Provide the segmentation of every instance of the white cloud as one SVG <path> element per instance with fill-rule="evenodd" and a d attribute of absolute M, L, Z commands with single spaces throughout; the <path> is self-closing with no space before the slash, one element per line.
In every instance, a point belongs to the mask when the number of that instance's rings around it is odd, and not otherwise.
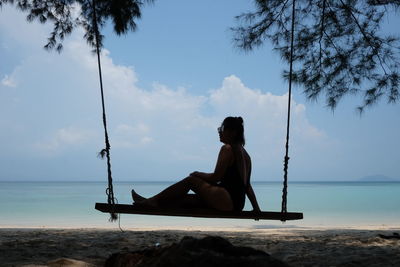
<path fill-rule="evenodd" d="M 247 143 L 253 155 L 254 162 L 271 162 L 267 167 L 281 169 L 280 164 L 284 149 L 288 94 L 276 95 L 256 89 L 252 89 L 245 86 L 238 76 L 232 75 L 224 78 L 221 87 L 211 91 L 201 96 L 192 94 L 184 88 L 172 89 L 165 85 L 158 83 L 154 83 L 150 91 L 137 87 L 138 78 L 133 68 L 116 65 L 110 57 L 110 53 L 106 51 L 102 56 L 104 84 L 107 91 L 106 97 L 115 113 L 113 117 L 117 126 L 112 132 L 114 148 L 132 149 L 139 153 L 157 154 L 155 161 L 171 160 L 187 162 L 194 165 L 199 161 L 208 162 L 206 165 L 212 166 L 215 159 L 217 139 L 216 128 L 226 116 L 241 116 L 245 119 Z M 318 150 L 318 147 L 326 147 L 326 142 L 328 138 L 325 133 L 314 126 L 308 120 L 306 114 L 306 107 L 292 99 L 292 128 L 291 144 L 298 147 L 297 151 L 304 152 L 308 149 Z M 79 50 L 76 43 L 74 49 L 75 58 L 80 60 L 85 59 L 84 65 L 90 73 L 98 70 L 93 67 L 96 63 L 83 46 Z M 147 151 L 136 149 L 148 147 Z M 209 111 L 204 115 L 205 108 Z"/>
<path fill-rule="evenodd" d="M 35 150 L 42 152 L 51 154 L 57 152 L 61 149 L 68 147 L 84 144 L 88 140 L 95 135 L 90 130 L 80 129 L 73 127 L 69 127 L 63 128 L 57 130 L 48 140 L 34 143 Z"/>
<path fill-rule="evenodd" d="M 110 140 L 114 155 L 121 158 L 128 157 L 135 157 L 138 163 L 149 159 L 157 165 L 173 163 L 176 169 L 160 170 L 163 168 L 154 168 L 150 170 L 164 175 L 169 172 L 180 176 L 182 165 L 189 169 L 213 168 L 219 145 L 216 129 L 225 116 L 242 116 L 245 121 L 247 143 L 257 169 L 276 168 L 281 169 L 281 159 L 285 135 L 287 100 L 287 94 L 277 95 L 261 90 L 247 87 L 236 75 L 221 77 L 222 83 L 220 87 L 201 95 L 193 94 L 185 88 L 181 87 L 175 89 L 156 82 L 149 88 L 140 88 L 134 67 L 118 65 L 113 61 L 111 53 L 104 48 L 102 55 L 102 64 Z M 63 152 L 72 147 L 78 149 L 93 149 L 87 145 L 94 137 L 103 142 L 100 116 L 98 116 L 100 103 L 98 85 L 97 61 L 91 50 L 82 39 L 79 31 L 65 41 L 62 55 L 42 51 L 41 44 L 44 39 L 42 34 L 23 40 L 28 44 L 35 37 L 36 52 L 18 66 L 12 73 L 20 73 L 17 80 L 12 75 L 3 77 L 2 83 L 19 84 L 27 87 L 21 96 L 25 102 L 21 101 L 21 109 L 26 113 L 39 114 L 43 117 L 33 115 L 35 126 L 27 129 L 27 133 L 36 132 L 35 128 L 43 128 L 36 140 L 45 140 L 34 143 L 34 149 L 52 155 Z M 298 143 L 307 142 L 308 147 L 317 147 L 328 137 L 308 121 L 305 106 L 292 100 L 292 118 L 293 140 Z M 40 105 L 33 105 L 30 100 L 40 100 Z M 75 127 L 66 127 L 62 125 L 80 125 Z M 149 167 L 139 163 L 138 168 Z M 126 165 L 121 167 L 130 170 L 131 166 Z M 30 86 L 34 87 L 36 91 L 31 90 Z M 31 72 L 35 68 L 34 76 Z"/>
<path fill-rule="evenodd" d="M 102 55 L 103 77 L 106 90 L 107 101 L 112 101 L 111 105 L 115 104 L 114 108 L 118 109 L 118 114 L 125 113 L 122 116 L 138 123 L 142 120 L 147 120 L 151 123 L 159 124 L 164 126 L 168 125 L 176 131 L 183 129 L 189 130 L 198 129 L 205 126 L 214 127 L 224 116 L 233 115 L 241 116 L 245 119 L 245 123 L 265 132 L 270 136 L 281 136 L 286 124 L 287 100 L 287 94 L 281 95 L 274 95 L 268 92 L 264 93 L 260 90 L 247 88 L 235 74 L 224 78 L 221 87 L 202 96 L 190 94 L 185 88 L 171 89 L 159 83 L 154 83 L 151 90 L 140 89 L 137 85 L 138 79 L 133 67 L 129 67 L 117 65 L 113 62 L 108 51 L 104 50 Z M 306 107 L 302 104 L 298 104 L 292 99 L 292 120 L 297 133 L 303 137 L 316 138 L 323 137 L 324 133 L 311 125 L 306 118 Z M 68 44 L 69 54 L 86 68 L 91 73 L 90 77 L 95 77 L 97 71 L 95 58 L 88 52 L 88 48 L 80 42 L 75 41 Z M 120 134 L 124 131 L 138 132 L 137 126 L 128 126 L 125 120 L 116 127 L 116 133 Z M 204 116 L 201 111 L 209 106 L 215 112 L 210 116 Z M 154 124 L 153 130 L 158 130 L 158 126 Z M 273 144 L 278 140 L 274 139 Z"/>
<path fill-rule="evenodd" d="M 2 84 L 7 87 L 16 87 L 17 85 L 17 83 L 14 77 L 13 76 L 5 75 L 1 81 L 1 85 Z"/>
<path fill-rule="evenodd" d="M 153 139 L 150 137 L 144 136 L 146 137 L 142 137 L 140 141 L 141 143 L 145 145 L 146 144 L 153 142 Z"/>
<path fill-rule="evenodd" d="M 22 66 L 21 65 L 17 65 L 10 74 L 4 74 L 2 79 L 1 80 L 1 84 L 7 87 L 16 88 L 19 84 L 20 76 L 21 76 L 20 74 Z"/>
<path fill-rule="evenodd" d="M 116 132 L 118 133 L 127 134 L 145 134 L 149 132 L 150 130 L 150 129 L 147 125 L 143 123 L 140 123 L 135 126 L 132 126 L 125 124 L 118 125 L 116 128 Z"/>
<path fill-rule="evenodd" d="M 150 144 L 155 140 L 149 135 L 150 131 L 150 127 L 143 123 L 139 123 L 134 126 L 129 125 L 125 124 L 121 124 L 117 126 L 114 132 L 114 139 L 113 146 L 119 148 L 134 148 L 140 146 L 144 146 Z"/>
<path fill-rule="evenodd" d="M 211 104 L 220 116 L 231 114 L 235 116 L 242 116 L 245 120 L 246 127 L 250 134 L 250 137 L 256 140 L 261 140 L 262 145 L 280 154 L 286 133 L 288 94 L 280 95 L 274 95 L 268 92 L 264 93 L 259 90 L 247 88 L 238 77 L 232 75 L 225 78 L 223 82 L 222 87 L 212 92 L 209 97 Z M 310 124 L 306 116 L 306 109 L 304 105 L 296 103 L 292 98 L 291 119 L 291 123 L 292 133 L 295 140 L 305 139 L 311 142 L 316 142 L 320 139 L 325 139 L 326 135 L 320 130 Z M 259 141 L 254 142 L 260 143 Z"/>
<path fill-rule="evenodd" d="M 27 23 L 26 17 L 27 13 L 22 12 L 10 5 L 6 4 L 1 7 L 0 12 L 1 12 L 0 19 L 0 31 L 5 35 L 7 35 L 7 39 L 18 42 L 18 44 L 29 43 L 29 46 L 24 47 L 24 51 L 29 50 L 31 51 L 36 50 L 36 47 L 42 47 L 45 43 L 51 31 L 51 26 L 47 24 L 43 24 L 36 22 L 31 23 Z M 4 43 L 3 46 L 10 47 L 8 43 Z"/>

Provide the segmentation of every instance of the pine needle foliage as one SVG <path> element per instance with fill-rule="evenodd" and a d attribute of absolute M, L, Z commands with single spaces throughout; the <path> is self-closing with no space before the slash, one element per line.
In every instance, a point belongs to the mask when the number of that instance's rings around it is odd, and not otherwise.
<path fill-rule="evenodd" d="M 361 113 L 366 108 L 385 98 L 390 103 L 396 103 L 399 99 L 399 83 L 400 49 L 399 36 L 384 35 L 381 30 L 381 26 L 388 12 L 397 12 L 400 5 L 400 0 L 296 0 L 295 41 L 293 81 L 299 85 L 308 99 L 315 100 L 324 95 L 327 106 L 334 110 L 341 99 L 348 94 L 361 94 L 363 99 L 357 109 Z M 266 40 L 270 41 L 275 49 L 281 56 L 284 61 L 289 62 L 290 58 L 290 44 L 291 0 L 255 0 L 255 11 L 242 14 L 236 17 L 238 26 L 232 28 L 235 45 L 246 52 L 261 46 Z M 288 79 L 288 72 L 284 69 L 283 78 Z"/>
<path fill-rule="evenodd" d="M 62 43 L 67 36 L 71 34 L 74 29 L 81 26 L 85 30 L 84 39 L 94 48 L 96 47 L 95 40 L 96 30 L 94 20 L 93 0 L 0 0 L 0 8 L 5 4 L 11 4 L 21 11 L 28 13 L 27 18 L 30 22 L 36 20 L 42 23 L 52 23 L 53 29 L 48 38 L 47 44 L 44 47 L 49 50 L 54 50 L 61 52 L 63 47 Z M 135 31 L 137 27 L 136 20 L 141 18 L 141 9 L 144 4 L 153 2 L 153 0 L 95 0 L 97 26 L 99 33 L 109 20 L 112 23 L 115 33 L 119 35 L 124 34 L 130 31 Z M 102 48 L 103 35 L 99 34 L 99 44 Z"/>

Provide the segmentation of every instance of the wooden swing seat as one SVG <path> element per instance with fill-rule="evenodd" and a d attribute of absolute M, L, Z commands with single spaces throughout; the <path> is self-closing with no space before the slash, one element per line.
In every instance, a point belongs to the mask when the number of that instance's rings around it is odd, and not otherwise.
<path fill-rule="evenodd" d="M 126 204 L 115 204 L 113 209 L 112 205 L 105 203 L 96 203 L 95 208 L 100 211 L 110 213 L 112 212 L 122 214 L 135 214 L 148 215 L 171 216 L 193 217 L 212 218 L 246 219 L 273 220 L 279 220 L 283 221 L 290 220 L 298 220 L 303 219 L 303 213 L 293 212 L 289 212 L 285 213 L 265 211 L 260 212 L 246 211 L 221 211 L 209 209 L 194 209 L 172 208 L 158 208 Z"/>

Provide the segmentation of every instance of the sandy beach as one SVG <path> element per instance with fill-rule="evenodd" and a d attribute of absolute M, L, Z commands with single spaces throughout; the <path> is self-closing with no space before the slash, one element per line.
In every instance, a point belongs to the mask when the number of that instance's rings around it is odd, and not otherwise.
<path fill-rule="evenodd" d="M 61 262 L 75 262 L 76 266 L 102 266 L 111 253 L 138 250 L 155 246 L 167 246 L 178 241 L 185 236 L 199 237 L 212 236 L 221 236 L 227 238 L 233 245 L 248 246 L 262 250 L 292 266 L 400 266 L 400 239 L 385 239 L 378 236 L 380 234 L 391 236 L 394 232 L 399 232 L 400 228 L 379 228 L 364 229 L 350 228 L 346 229 L 324 228 L 304 228 L 292 229 L 288 228 L 224 231 L 220 229 L 206 230 L 195 229 L 182 231 L 178 230 L 156 229 L 131 229 L 121 232 L 118 228 L 114 230 L 106 229 L 48 229 L 33 228 L 29 229 L 7 228 L 0 229 L 0 266 L 31 266 L 35 265 L 46 266 L 62 266 Z M 64 258 L 68 261 L 59 260 Z"/>

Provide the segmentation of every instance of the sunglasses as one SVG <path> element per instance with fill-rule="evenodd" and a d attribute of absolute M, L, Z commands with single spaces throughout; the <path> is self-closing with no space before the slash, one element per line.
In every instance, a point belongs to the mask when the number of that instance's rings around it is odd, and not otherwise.
<path fill-rule="evenodd" d="M 224 125 L 221 126 L 217 128 L 218 133 L 222 133 L 224 130 Z"/>

